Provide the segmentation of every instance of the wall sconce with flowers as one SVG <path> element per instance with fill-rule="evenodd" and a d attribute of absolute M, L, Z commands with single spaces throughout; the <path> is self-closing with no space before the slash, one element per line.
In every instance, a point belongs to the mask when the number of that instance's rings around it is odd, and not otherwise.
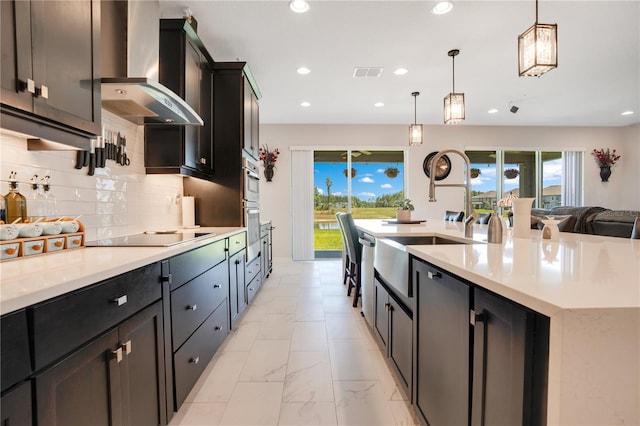
<path fill-rule="evenodd" d="M 280 154 L 279 149 L 271 150 L 269 149 L 268 145 L 263 145 L 259 150 L 259 159 L 262 163 L 264 168 L 264 174 L 267 182 L 271 182 L 274 175 L 274 170 L 277 159 Z"/>
<path fill-rule="evenodd" d="M 607 182 L 611 174 L 611 166 L 615 165 L 617 161 L 622 157 L 617 154 L 615 149 L 611 150 L 608 147 L 607 149 L 601 148 L 600 150 L 594 149 L 591 153 L 594 157 L 596 162 L 600 168 L 600 176 L 602 182 Z"/>

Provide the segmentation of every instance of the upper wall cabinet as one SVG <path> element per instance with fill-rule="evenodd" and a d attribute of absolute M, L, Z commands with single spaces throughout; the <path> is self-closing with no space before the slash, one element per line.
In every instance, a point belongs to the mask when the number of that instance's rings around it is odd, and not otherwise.
<path fill-rule="evenodd" d="M 236 147 L 257 160 L 259 153 L 259 109 L 258 100 L 260 96 L 257 86 L 246 62 L 216 62 L 214 80 L 216 117 L 215 132 L 216 144 L 221 144 L 227 147 Z"/>
<path fill-rule="evenodd" d="M 69 132 L 80 136 L 97 135 L 101 133 L 100 66 L 100 1 L 81 0 L 77 1 L 1 1 L 1 94 L 3 126 L 44 138 L 55 139 L 66 142 L 64 137 L 56 138 L 55 131 Z M 47 133 L 47 129 L 52 129 L 52 133 Z"/>
<path fill-rule="evenodd" d="M 160 46 L 159 79 L 161 83 L 183 98 L 204 121 L 204 126 L 153 125 L 145 127 L 145 164 L 147 173 L 175 173 L 209 179 L 213 173 L 212 72 L 211 64 L 213 60 L 190 24 L 185 19 L 167 19 L 160 21 Z"/>

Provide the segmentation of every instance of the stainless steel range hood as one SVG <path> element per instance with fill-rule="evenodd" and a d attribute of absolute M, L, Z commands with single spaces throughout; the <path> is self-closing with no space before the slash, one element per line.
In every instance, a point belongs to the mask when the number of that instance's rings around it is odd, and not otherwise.
<path fill-rule="evenodd" d="M 102 93 L 102 108 L 139 125 L 150 124 L 203 125 L 203 121 L 199 116 L 185 101 L 172 91 L 158 82 L 159 42 L 159 4 L 157 0 L 102 0 L 101 5 Z"/>

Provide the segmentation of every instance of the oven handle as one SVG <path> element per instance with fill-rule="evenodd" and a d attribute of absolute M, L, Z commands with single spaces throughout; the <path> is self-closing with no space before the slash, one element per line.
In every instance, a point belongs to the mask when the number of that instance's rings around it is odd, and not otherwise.
<path fill-rule="evenodd" d="M 247 176 L 248 177 L 256 180 L 260 180 L 259 174 L 255 171 L 249 168 L 245 167 L 243 167 Z"/>

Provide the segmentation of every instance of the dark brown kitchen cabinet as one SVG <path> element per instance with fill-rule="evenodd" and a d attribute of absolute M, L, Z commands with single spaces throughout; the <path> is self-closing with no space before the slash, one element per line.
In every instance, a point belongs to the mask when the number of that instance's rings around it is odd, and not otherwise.
<path fill-rule="evenodd" d="M 83 146 L 75 138 L 82 140 L 101 133 L 100 40 L 100 2 L 87 0 L 71 1 L 35 1 L 1 1 L 2 39 L 1 43 L 2 55 L 1 75 L 2 115 L 3 126 L 38 137 L 61 140 L 55 137 L 59 133 L 70 133 L 68 137 L 61 137 L 63 142 Z"/>
<path fill-rule="evenodd" d="M 546 425 L 546 381 L 548 367 L 549 319 L 525 307 L 503 298 L 425 262 L 412 259 L 412 286 L 415 290 L 416 306 L 414 313 L 415 368 L 414 391 L 414 404 L 424 424 L 482 425 L 486 424 L 535 425 Z"/>
<path fill-rule="evenodd" d="M 35 376 L 37 425 L 66 425 L 70 424 L 97 425 L 121 424 L 126 425 L 151 425 L 166 424 L 164 389 L 164 357 L 162 339 L 162 315 L 161 302 L 157 302 Z"/>
<path fill-rule="evenodd" d="M 229 285 L 230 295 L 229 299 L 230 303 L 230 325 L 233 330 L 237 321 L 246 308 L 247 306 L 247 300 L 245 274 L 245 270 L 246 254 L 245 250 L 240 250 L 234 254 L 230 255 L 228 263 L 229 265 Z"/>
<path fill-rule="evenodd" d="M 0 405 L 0 424 L 4 426 L 31 426 L 33 422 L 31 385 L 31 381 L 27 381 L 14 388 L 2 394 Z"/>
<path fill-rule="evenodd" d="M 3 316 L 0 320 L 1 340 L 3 344 L 0 347 L 1 357 L 0 355 L 1 370 L 0 375 L 2 392 L 26 378 L 31 372 L 31 364 L 27 317 L 26 311 L 24 309 Z"/>
<path fill-rule="evenodd" d="M 374 290 L 374 328 L 377 336 L 397 374 L 398 378 L 408 396 L 411 394 L 412 368 L 412 314 L 409 308 L 397 299 L 392 291 L 382 283 L 380 278 L 376 276 Z"/>
<path fill-rule="evenodd" d="M 178 173 L 210 180 L 213 172 L 213 73 L 211 65 L 213 60 L 190 24 L 185 19 L 162 19 L 160 23 L 160 44 L 159 81 L 184 99 L 203 120 L 204 126 L 194 126 L 154 125 L 145 127 L 145 164 L 147 173 Z"/>

